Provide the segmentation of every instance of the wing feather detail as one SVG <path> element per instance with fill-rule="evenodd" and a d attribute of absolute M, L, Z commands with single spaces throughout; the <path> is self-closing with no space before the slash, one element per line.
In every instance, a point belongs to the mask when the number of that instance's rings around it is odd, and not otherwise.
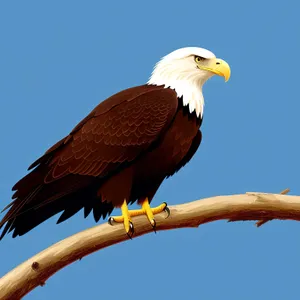
<path fill-rule="evenodd" d="M 50 169 L 45 179 L 46 184 L 70 174 L 86 175 L 98 177 L 104 177 L 117 170 L 120 166 L 133 161 L 144 151 L 150 147 L 164 132 L 170 124 L 176 113 L 178 102 L 176 93 L 173 90 L 162 88 L 148 91 L 128 100 L 123 101 L 109 109 L 105 113 L 101 113 L 101 104 L 95 109 L 92 117 L 86 118 L 85 123 L 81 123 L 81 127 L 73 131 L 71 137 L 67 136 L 68 142 L 63 144 L 54 154 L 49 163 Z"/>

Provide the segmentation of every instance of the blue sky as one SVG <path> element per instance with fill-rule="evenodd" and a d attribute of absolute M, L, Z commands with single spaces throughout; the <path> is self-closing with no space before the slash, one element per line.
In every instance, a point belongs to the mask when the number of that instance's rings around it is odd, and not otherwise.
<path fill-rule="evenodd" d="M 232 79 L 227 84 L 220 78 L 214 77 L 204 87 L 205 105 L 202 145 L 190 164 L 162 185 L 154 200 L 156 204 L 166 201 L 171 205 L 216 195 L 243 193 L 249 191 L 278 192 L 290 186 L 292 193 L 300 195 L 299 88 L 300 19 L 298 15 L 299 5 L 296 1 L 212 1 L 105 1 L 26 1 L 0 1 L 0 119 L 1 137 L 0 160 L 0 203 L 1 209 L 10 202 L 11 188 L 18 179 L 26 174 L 27 167 L 49 147 L 66 134 L 102 100 L 123 89 L 146 82 L 155 63 L 164 55 L 178 48 L 188 46 L 200 46 L 211 50 L 230 64 L 232 69 Z M 185 299 L 189 297 L 208 300 L 221 299 L 242 300 L 265 299 L 298 299 L 299 290 L 300 246 L 300 224 L 292 221 L 273 221 L 258 229 L 250 222 L 226 224 L 225 220 L 201 226 L 197 229 L 185 229 L 151 234 L 105 249 L 67 267 L 48 280 L 45 287 L 36 289 L 23 299 L 29 300 L 40 299 L 134 299 Z M 8 236 L 0 243 L 0 276 L 41 250 L 70 235 L 95 225 L 92 218 L 85 220 L 82 212 L 60 225 L 55 225 L 57 215 L 23 237 L 14 239 Z"/>

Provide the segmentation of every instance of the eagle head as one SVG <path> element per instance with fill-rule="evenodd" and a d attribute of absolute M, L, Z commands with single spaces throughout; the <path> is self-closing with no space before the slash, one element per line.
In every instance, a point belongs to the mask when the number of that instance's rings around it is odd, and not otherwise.
<path fill-rule="evenodd" d="M 147 84 L 159 85 L 163 85 L 167 88 L 174 89 L 179 97 L 182 97 L 184 106 L 188 105 L 191 114 L 194 110 L 199 118 L 203 116 L 204 99 L 202 89 L 205 82 L 214 75 L 224 76 L 225 82 L 229 80 L 231 72 L 230 68 L 227 62 L 215 56 L 211 51 L 202 48 L 194 47 L 187 47 L 176 50 L 165 56 L 156 64 L 149 80 Z"/>

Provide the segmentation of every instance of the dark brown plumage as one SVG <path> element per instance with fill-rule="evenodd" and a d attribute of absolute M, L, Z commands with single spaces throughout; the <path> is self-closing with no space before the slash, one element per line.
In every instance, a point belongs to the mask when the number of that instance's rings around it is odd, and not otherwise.
<path fill-rule="evenodd" d="M 161 86 L 143 85 L 128 89 L 114 95 L 101 103 L 84 119 L 75 127 L 71 133 L 53 146 L 40 158 L 30 166 L 31 172 L 15 184 L 13 199 L 8 211 L 0 223 L 0 228 L 4 226 L 0 240 L 7 233 L 13 231 L 13 237 L 22 235 L 52 216 L 63 211 L 57 223 L 67 219 L 83 208 L 85 218 L 92 212 L 96 221 L 109 215 L 115 207 L 119 207 L 126 198 L 130 204 L 148 197 L 150 201 L 165 178 L 174 174 L 191 159 L 201 142 L 201 134 L 199 130 L 202 119 L 197 117 L 195 112 L 190 113 L 188 107 L 182 105 L 182 98 L 178 98 L 175 91 Z"/>

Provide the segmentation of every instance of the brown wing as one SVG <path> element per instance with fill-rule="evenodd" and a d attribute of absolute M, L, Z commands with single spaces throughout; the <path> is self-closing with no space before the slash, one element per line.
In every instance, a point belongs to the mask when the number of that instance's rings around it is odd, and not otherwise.
<path fill-rule="evenodd" d="M 40 158 L 30 166 L 31 172 L 14 185 L 13 189 L 17 192 L 12 196 L 15 200 L 8 206 L 9 210 L 0 223 L 0 228 L 8 221 L 2 235 L 8 230 L 10 231 L 17 226 L 21 228 L 14 233 L 19 233 L 25 221 L 29 223 L 29 211 L 34 207 L 41 207 L 47 203 L 56 201 L 51 210 L 47 208 L 47 214 L 38 217 L 37 222 L 27 228 L 32 227 L 38 222 L 40 223 L 58 212 L 66 209 L 63 199 L 89 185 L 90 179 L 110 176 L 132 162 L 147 149 L 157 142 L 163 133 L 168 127 L 176 113 L 178 102 L 175 91 L 161 87 L 145 85 L 126 90 L 115 95 L 101 103 L 83 120 L 75 127 L 69 135 L 54 145 Z M 24 213 L 28 214 L 28 218 L 22 215 L 18 223 L 18 217 Z M 78 205 L 77 211 L 81 208 Z"/>
<path fill-rule="evenodd" d="M 45 179 L 46 184 L 70 174 L 89 175 L 89 176 L 102 177 L 110 175 L 119 168 L 123 164 L 129 163 L 136 159 L 139 155 L 155 142 L 168 126 L 176 113 L 178 101 L 176 93 L 173 90 L 155 87 L 154 89 L 147 89 L 134 97 L 130 97 L 118 104 L 109 108 L 100 105 L 93 111 L 93 115 L 88 117 L 85 122 L 76 127 L 50 159 L 48 158 L 50 169 Z"/>

